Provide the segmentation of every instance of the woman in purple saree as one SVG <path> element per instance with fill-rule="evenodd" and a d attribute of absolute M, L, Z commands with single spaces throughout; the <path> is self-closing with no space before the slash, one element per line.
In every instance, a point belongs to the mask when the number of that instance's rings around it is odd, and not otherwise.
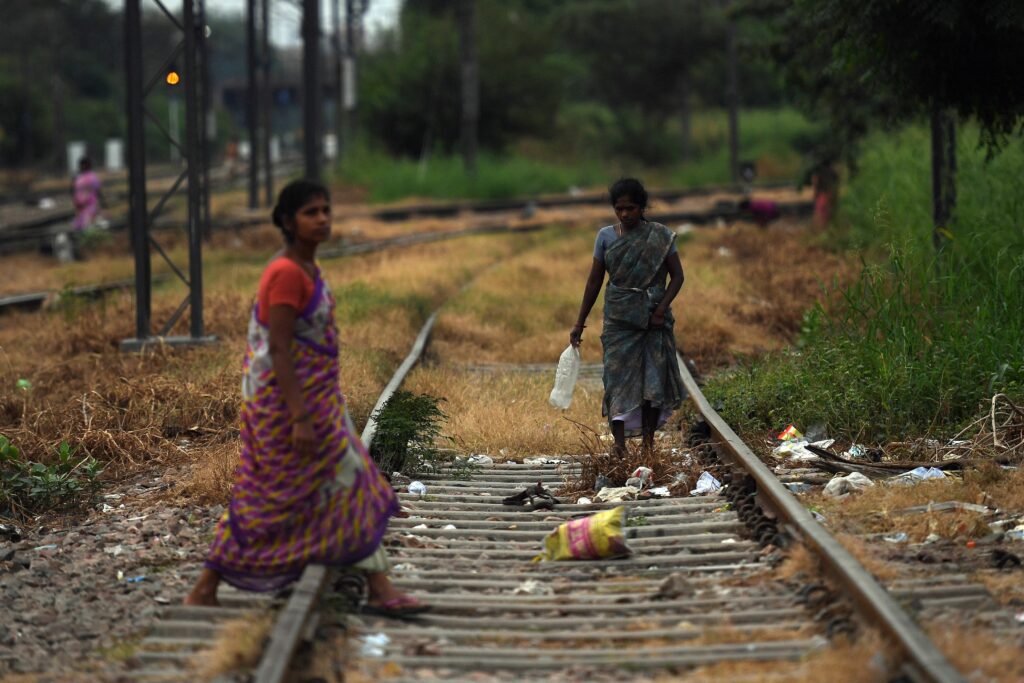
<path fill-rule="evenodd" d="M 394 617 L 422 612 L 427 606 L 395 589 L 387 577 L 388 562 L 380 544 L 390 517 L 401 512 L 395 493 L 367 453 L 349 417 L 339 383 L 338 340 L 334 319 L 334 299 L 314 260 L 316 247 L 330 236 L 330 207 L 327 189 L 315 183 L 298 180 L 282 190 L 273 220 L 285 235 L 286 247 L 269 264 L 261 279 L 249 326 L 247 350 L 243 367 L 241 422 L 241 456 L 230 504 L 217 526 L 204 570 L 185 604 L 217 605 L 216 592 L 221 579 L 243 590 L 272 591 L 294 582 L 309 563 L 357 567 L 368 575 L 369 597 L 366 610 Z"/>

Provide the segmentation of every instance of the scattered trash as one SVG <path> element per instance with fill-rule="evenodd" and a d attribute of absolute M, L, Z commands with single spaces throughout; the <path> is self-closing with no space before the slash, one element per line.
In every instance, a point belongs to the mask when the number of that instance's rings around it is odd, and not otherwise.
<path fill-rule="evenodd" d="M 690 491 L 690 495 L 701 495 L 718 492 L 722 487 L 722 483 L 707 471 L 701 473 L 696 483 L 696 488 Z"/>
<path fill-rule="evenodd" d="M 598 502 L 621 502 L 631 500 L 635 500 L 640 491 L 639 487 L 633 486 L 625 486 L 623 487 L 604 487 L 596 494 L 595 499 Z"/>
<path fill-rule="evenodd" d="M 947 501 L 940 503 L 933 503 L 905 508 L 897 511 L 897 514 L 912 514 L 928 512 L 936 512 L 954 510 L 961 510 L 986 514 L 993 512 L 993 510 L 987 506 L 957 501 Z"/>
<path fill-rule="evenodd" d="M 483 454 L 473 454 L 467 460 L 468 464 L 480 467 L 489 467 L 494 465 L 493 457 Z"/>
<path fill-rule="evenodd" d="M 735 538 L 726 538 L 721 541 L 722 544 L 734 544 L 737 542 Z"/>
<path fill-rule="evenodd" d="M 691 595 L 695 592 L 692 584 L 681 574 L 677 573 L 673 573 L 662 581 L 651 600 L 674 600 L 686 595 Z"/>
<path fill-rule="evenodd" d="M 391 640 L 387 634 L 383 633 L 375 633 L 377 634 L 366 635 L 361 637 L 362 645 L 360 652 L 362 656 L 379 658 L 384 656 L 386 647 L 390 644 Z"/>
<path fill-rule="evenodd" d="M 653 488 L 648 491 L 651 495 L 658 497 L 668 497 L 671 495 L 670 490 L 668 486 L 662 486 Z"/>
<path fill-rule="evenodd" d="M 786 482 L 785 485 L 792 493 L 797 494 L 806 493 L 813 490 L 813 486 L 804 482 Z"/>
<path fill-rule="evenodd" d="M 812 516 L 818 523 L 825 524 L 827 523 L 827 518 L 821 513 L 819 511 L 812 508 L 808 509 Z"/>
<path fill-rule="evenodd" d="M 12 525 L 4 524 L 0 524 L 0 538 L 16 543 L 21 540 L 22 536 L 21 530 Z"/>
<path fill-rule="evenodd" d="M 145 580 L 145 575 L 138 575 L 140 576 L 129 577 L 125 579 L 125 582 L 130 584 L 133 583 L 137 583 L 141 582 Z"/>
<path fill-rule="evenodd" d="M 532 465 L 550 465 L 567 464 L 566 460 L 558 458 L 541 456 L 543 457 L 539 457 L 523 458 L 523 464 Z"/>
<path fill-rule="evenodd" d="M 549 397 L 549 402 L 552 406 L 564 410 L 570 407 L 574 390 L 578 377 L 581 362 L 579 349 L 570 344 L 561 355 L 556 369 L 554 386 Z"/>
<path fill-rule="evenodd" d="M 802 436 L 802 434 L 794 425 L 790 424 L 779 434 L 778 434 L 776 438 L 781 441 L 786 441 L 798 438 Z"/>
<path fill-rule="evenodd" d="M 514 595 L 549 595 L 554 592 L 551 587 L 535 579 L 528 579 L 520 583 L 512 592 Z"/>
<path fill-rule="evenodd" d="M 642 489 L 643 485 L 643 481 L 638 477 L 630 477 L 625 481 L 625 486 L 629 487 L 633 487 L 638 489 Z"/>
<path fill-rule="evenodd" d="M 32 386 L 31 380 L 26 379 L 22 378 L 17 380 L 15 387 L 23 391 L 27 391 L 31 390 Z"/>
<path fill-rule="evenodd" d="M 507 497 L 502 500 L 502 505 L 528 506 L 530 510 L 546 509 L 551 510 L 561 502 L 556 498 L 543 486 L 540 481 L 536 485 L 528 487 L 519 493 L 512 496 Z"/>
<path fill-rule="evenodd" d="M 883 540 L 890 543 L 904 543 L 908 541 L 908 535 L 904 532 L 898 532 L 896 533 L 890 534 L 883 536 Z"/>
<path fill-rule="evenodd" d="M 1009 531 L 1005 533 L 1005 537 L 1009 540 L 1024 540 L 1024 525 L 1020 525 Z"/>
<path fill-rule="evenodd" d="M 116 574 L 116 580 L 119 582 L 123 580 L 124 580 L 124 573 L 122 570 L 118 570 Z"/>
<path fill-rule="evenodd" d="M 427 529 L 429 528 L 427 524 L 423 523 L 411 527 L 415 530 L 416 529 Z"/>
<path fill-rule="evenodd" d="M 997 548 L 992 550 L 992 561 L 994 566 L 999 569 L 1009 569 L 1022 566 L 1022 562 L 1019 556 L 1013 553 Z"/>
<path fill-rule="evenodd" d="M 926 544 L 930 544 L 941 540 L 941 536 L 939 534 L 932 532 L 922 541 Z"/>
<path fill-rule="evenodd" d="M 642 483 L 646 485 L 651 479 L 653 476 L 653 471 L 650 467 L 641 466 L 638 467 L 632 472 L 631 477 L 635 478 L 639 478 Z"/>
<path fill-rule="evenodd" d="M 43 551 L 55 549 L 58 547 L 57 544 L 46 544 L 48 545 L 43 545 L 33 548 L 34 551 Z"/>
<path fill-rule="evenodd" d="M 610 479 L 606 476 L 602 474 L 598 474 L 595 479 L 594 490 L 597 491 L 612 486 Z"/>
<path fill-rule="evenodd" d="M 562 524 L 545 538 L 543 551 L 533 561 L 587 560 L 627 556 L 631 553 L 622 531 L 625 520 L 625 506 L 617 507 Z"/>
<path fill-rule="evenodd" d="M 858 459 L 867 458 L 868 450 L 865 446 L 858 444 L 852 444 L 850 448 L 843 452 L 842 456 L 848 459 Z"/>
<path fill-rule="evenodd" d="M 440 527 L 444 530 L 454 530 L 458 528 L 453 524 L 449 523 L 442 527 Z"/>
<path fill-rule="evenodd" d="M 780 445 L 772 450 L 772 454 L 777 457 L 782 458 L 790 458 L 796 460 L 817 460 L 818 456 L 805 448 L 806 442 L 802 440 L 793 439 L 785 441 Z"/>
<path fill-rule="evenodd" d="M 586 497 L 582 497 L 577 500 L 577 504 L 582 505 L 588 505 L 592 504 L 592 500 L 590 498 Z"/>
<path fill-rule="evenodd" d="M 814 424 L 809 427 L 804 434 L 805 438 L 810 442 L 818 442 L 824 439 L 826 434 L 825 427 L 823 424 Z M 824 445 L 820 447 L 826 448 L 830 447 L 834 442 L 834 439 L 830 439 L 828 445 Z"/>
<path fill-rule="evenodd" d="M 840 475 L 835 477 L 828 482 L 824 488 L 823 493 L 828 496 L 833 497 L 837 497 L 852 493 L 858 492 L 870 487 L 874 486 L 874 482 L 864 475 L 858 472 L 854 472 L 844 476 Z"/>
<path fill-rule="evenodd" d="M 940 469 L 933 467 L 927 467 L 921 466 L 890 478 L 889 481 L 894 483 L 909 484 L 914 484 L 924 480 L 933 479 L 942 479 L 946 478 L 945 473 Z"/>
<path fill-rule="evenodd" d="M 408 486 L 408 492 L 411 494 L 417 495 L 422 498 L 427 492 L 427 487 L 423 482 L 419 481 L 412 481 Z"/>
<path fill-rule="evenodd" d="M 116 557 L 124 553 L 125 551 L 124 547 L 120 544 L 110 547 L 104 548 L 104 552 Z"/>

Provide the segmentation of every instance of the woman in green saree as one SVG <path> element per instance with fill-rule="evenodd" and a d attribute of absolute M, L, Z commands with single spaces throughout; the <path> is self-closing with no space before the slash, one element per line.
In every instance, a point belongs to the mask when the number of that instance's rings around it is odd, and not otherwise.
<path fill-rule="evenodd" d="M 625 431 L 640 429 L 644 448 L 652 447 L 655 432 L 681 404 L 686 395 L 678 367 L 671 304 L 682 287 L 684 276 L 675 243 L 675 233 L 664 225 L 646 220 L 644 214 L 649 196 L 640 181 L 624 177 L 609 187 L 609 198 L 619 223 L 601 229 L 596 238 L 592 267 L 585 288 L 577 322 L 570 333 L 570 344 L 580 346 L 586 320 L 600 292 L 605 273 L 609 276 L 605 297 L 602 341 L 604 361 L 604 398 L 602 414 L 608 417 L 617 453 L 625 454 Z"/>

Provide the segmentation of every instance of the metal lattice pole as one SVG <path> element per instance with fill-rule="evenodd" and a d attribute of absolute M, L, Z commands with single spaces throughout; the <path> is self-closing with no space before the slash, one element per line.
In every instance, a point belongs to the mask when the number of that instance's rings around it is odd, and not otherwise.
<path fill-rule="evenodd" d="M 127 145 L 129 188 L 129 226 L 135 262 L 136 320 L 136 338 L 145 339 L 151 335 L 151 267 L 148 237 L 148 215 L 146 192 L 143 71 L 142 63 L 141 20 L 140 0 L 126 0 L 124 17 L 127 132 Z"/>
<path fill-rule="evenodd" d="M 303 86 L 304 140 L 306 177 L 312 180 L 319 180 L 321 176 L 321 120 L 322 96 L 320 52 L 320 0 L 303 0 Z"/>

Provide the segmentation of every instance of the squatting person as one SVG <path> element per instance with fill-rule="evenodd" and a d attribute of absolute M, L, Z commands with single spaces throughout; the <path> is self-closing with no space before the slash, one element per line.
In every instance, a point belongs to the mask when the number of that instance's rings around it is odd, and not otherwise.
<path fill-rule="evenodd" d="M 675 243 L 675 233 L 664 225 L 646 220 L 644 213 L 648 203 L 648 193 L 638 180 L 624 177 L 609 187 L 609 199 L 619 223 L 601 228 L 596 237 L 591 270 L 586 285 L 577 321 L 569 336 L 571 345 L 578 347 L 581 342 L 586 320 L 600 292 L 605 273 L 609 276 L 606 290 L 602 333 L 604 397 L 602 414 L 608 417 L 617 453 L 624 456 L 626 430 L 641 430 L 643 447 L 652 448 L 655 432 L 681 404 L 686 395 L 677 363 L 671 304 L 683 285 L 684 275 Z"/>
<path fill-rule="evenodd" d="M 241 457 L 229 507 L 218 524 L 203 572 L 185 602 L 192 605 L 217 605 L 216 590 L 221 579 L 243 590 L 275 591 L 296 579 L 307 564 L 354 565 L 368 574 L 369 596 L 366 611 L 397 617 L 426 610 L 428 606 L 398 591 L 387 578 L 388 562 L 380 543 L 390 517 L 401 513 L 395 493 L 370 458 L 349 417 L 339 383 L 339 341 L 334 319 L 335 301 L 314 259 L 317 247 L 331 235 L 331 217 L 328 190 L 319 184 L 299 179 L 282 189 L 272 220 L 284 235 L 285 247 L 269 263 L 261 277 L 248 329 L 248 343 L 243 365 L 241 420 Z"/>

